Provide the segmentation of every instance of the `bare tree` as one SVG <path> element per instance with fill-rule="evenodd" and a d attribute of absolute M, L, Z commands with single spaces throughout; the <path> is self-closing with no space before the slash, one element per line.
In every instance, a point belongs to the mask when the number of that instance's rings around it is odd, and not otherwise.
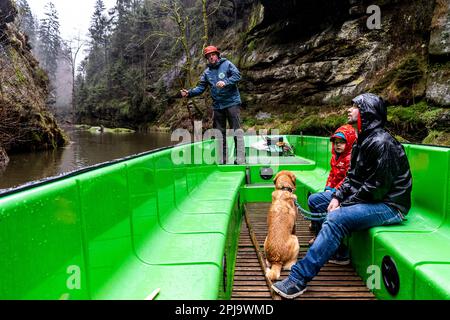
<path fill-rule="evenodd" d="M 202 10 L 203 28 L 204 34 L 202 38 L 203 40 L 203 48 L 205 48 L 209 43 L 209 28 L 208 26 L 209 20 L 208 18 L 217 12 L 221 5 L 222 1 L 223 0 L 219 0 L 217 5 L 209 14 L 208 11 L 207 4 L 208 0 L 202 0 Z"/>
<path fill-rule="evenodd" d="M 76 76 L 77 57 L 83 47 L 86 43 L 86 41 L 82 39 L 80 35 L 79 35 L 69 40 L 64 42 L 64 46 L 67 48 L 64 51 L 64 59 L 69 62 L 72 74 L 72 106 L 73 114 L 75 114 L 76 104 L 75 80 Z"/>
<path fill-rule="evenodd" d="M 204 31 L 203 40 L 203 48 L 204 48 L 208 45 L 209 41 L 208 32 L 208 23 L 207 4 L 207 0 L 202 0 L 202 8 L 203 26 Z"/>
<path fill-rule="evenodd" d="M 190 40 L 189 30 L 190 24 L 190 18 L 188 15 L 184 15 L 182 11 L 182 7 L 178 0 L 171 0 L 168 5 L 164 5 L 169 15 L 170 19 L 174 21 L 178 28 L 177 30 L 178 34 L 176 42 L 180 42 L 186 57 L 186 62 L 185 67 L 187 79 L 187 86 L 192 86 L 192 58 L 190 50 L 191 45 Z"/>

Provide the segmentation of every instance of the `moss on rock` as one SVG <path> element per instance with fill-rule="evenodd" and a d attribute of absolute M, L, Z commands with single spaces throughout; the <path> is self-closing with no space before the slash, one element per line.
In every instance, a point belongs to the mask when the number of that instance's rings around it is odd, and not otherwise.
<path fill-rule="evenodd" d="M 447 113 L 446 109 L 433 107 L 429 105 L 424 101 L 423 101 L 411 106 L 392 106 L 388 107 L 388 123 L 387 127 L 393 132 L 403 137 L 409 141 L 416 143 L 420 143 L 426 137 L 438 126 L 438 122 L 441 117 Z"/>
<path fill-rule="evenodd" d="M 341 115 L 333 113 L 329 114 L 317 114 L 317 112 L 314 114 L 310 114 L 303 118 L 298 119 L 297 122 L 293 128 L 293 133 L 297 134 L 301 133 L 308 134 L 325 135 L 327 136 L 331 134 L 339 127 L 347 122 L 347 118 L 345 115 Z"/>
<path fill-rule="evenodd" d="M 429 134 L 422 142 L 422 143 L 426 144 L 437 145 L 446 146 L 450 146 L 450 132 L 448 132 L 432 130 Z"/>
<path fill-rule="evenodd" d="M 380 80 L 370 91 L 371 92 L 382 95 L 392 104 L 401 104 L 408 105 L 413 104 L 416 99 L 418 100 L 425 95 L 426 85 L 426 64 L 423 57 L 416 54 L 412 54 L 399 62 L 397 66 L 383 76 Z"/>

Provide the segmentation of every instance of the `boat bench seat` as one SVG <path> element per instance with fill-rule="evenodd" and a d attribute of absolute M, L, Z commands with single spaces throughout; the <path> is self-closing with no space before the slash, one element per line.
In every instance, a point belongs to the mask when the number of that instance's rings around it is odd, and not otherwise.
<path fill-rule="evenodd" d="M 296 175 L 297 183 L 304 186 L 309 192 L 313 193 L 320 192 L 324 191 L 326 181 L 328 177 L 329 171 L 319 168 L 315 168 L 317 169 L 306 171 L 308 170 L 302 171 L 291 171 Z"/>
<path fill-rule="evenodd" d="M 96 299 L 144 299 L 146 294 L 150 294 L 152 288 L 160 288 L 159 299 L 217 299 L 224 266 L 224 252 L 226 244 L 228 228 L 237 214 L 238 206 L 238 191 L 244 180 L 245 174 L 241 172 L 222 172 L 212 169 L 204 171 L 181 166 L 167 169 L 168 162 L 160 159 L 154 162 L 154 174 L 145 187 L 131 183 L 139 179 L 139 172 L 145 163 L 129 165 L 130 192 L 140 198 L 138 190 L 148 189 L 151 195 L 141 203 L 141 199 L 132 205 L 132 224 L 134 228 L 134 252 L 119 269 L 116 275 L 110 278 L 98 293 Z M 137 170 L 134 181 L 132 170 Z"/>
<path fill-rule="evenodd" d="M 231 249 L 236 234 L 233 230 L 231 239 L 227 231 L 238 229 L 240 219 L 239 188 L 244 182 L 244 172 L 220 172 L 215 165 L 174 165 L 168 150 L 104 166 L 18 193 L 0 199 L 2 257 L 7 263 L 2 264 L 0 269 L 5 276 L 0 283 L 0 298 L 8 299 L 146 299 L 155 289 L 161 288 L 157 299 L 216 299 L 223 293 L 224 281 L 224 267 L 231 274 L 234 258 L 230 256 L 227 264 L 224 257 Z M 22 236 L 20 242 L 10 240 L 18 235 Z M 17 203 L 21 204 L 21 209 L 17 211 Z M 228 287 L 232 278 L 227 277 Z"/>
<path fill-rule="evenodd" d="M 411 146 L 405 145 L 405 149 L 407 153 L 413 177 L 412 206 L 406 218 L 407 220 L 398 225 L 374 227 L 366 231 L 355 232 L 350 239 L 352 260 L 361 275 L 367 275 L 367 260 L 373 265 L 381 266 L 384 257 L 389 256 L 393 258 L 400 275 L 400 291 L 395 297 L 390 294 L 382 284 L 380 289 L 374 289 L 377 296 L 382 298 L 415 299 L 427 298 L 436 299 L 449 299 L 450 277 L 446 277 L 439 274 L 443 269 L 448 276 L 450 268 L 450 215 L 449 211 L 450 187 L 450 149 L 422 146 Z M 433 288 L 433 296 L 422 297 L 419 289 L 427 287 Z"/>
<path fill-rule="evenodd" d="M 450 263 L 433 263 L 429 264 L 418 265 L 416 268 L 415 299 L 426 300 L 424 299 L 439 300 L 450 300 L 450 281 L 447 279 L 450 279 Z"/>
<path fill-rule="evenodd" d="M 301 202 L 306 206 L 309 193 L 323 192 L 329 174 L 331 154 L 331 140 L 318 137 L 308 137 L 308 143 L 304 144 L 301 143 L 302 139 L 301 137 L 297 137 L 295 143 L 294 141 L 290 142 L 297 146 L 296 149 L 297 154 L 300 156 L 314 161 L 315 166 L 313 170 L 297 170 L 293 171 L 297 179 L 297 185 L 299 200 Z"/>

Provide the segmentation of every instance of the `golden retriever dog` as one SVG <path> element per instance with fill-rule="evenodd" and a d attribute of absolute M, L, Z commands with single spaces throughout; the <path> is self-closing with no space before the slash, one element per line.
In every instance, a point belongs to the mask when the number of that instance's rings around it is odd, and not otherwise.
<path fill-rule="evenodd" d="M 296 188 L 296 177 L 292 172 L 286 171 L 281 171 L 275 177 L 274 182 L 276 190 L 272 194 L 272 203 L 269 211 L 267 220 L 268 226 L 268 234 L 264 243 L 264 248 L 267 266 L 266 275 L 272 281 L 279 279 L 281 273 L 281 269 L 289 270 L 296 263 L 299 250 L 299 245 L 297 237 L 295 234 L 295 224 L 297 212 L 297 208 L 294 202 L 297 198 L 294 192 Z"/>

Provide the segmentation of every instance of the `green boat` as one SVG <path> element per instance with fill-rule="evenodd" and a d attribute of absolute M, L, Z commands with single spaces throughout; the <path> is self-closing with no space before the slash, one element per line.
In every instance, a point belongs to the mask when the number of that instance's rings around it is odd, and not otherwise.
<path fill-rule="evenodd" d="M 33 183 L 0 194 L 0 240 L 1 244 L 0 285 L 0 299 L 214 299 L 230 299 L 241 224 L 246 203 L 270 202 L 273 189 L 273 177 L 278 170 L 292 170 L 297 176 L 297 195 L 300 203 L 306 207 L 308 193 L 322 191 L 328 174 L 331 146 L 328 138 L 290 135 L 275 137 L 289 143 L 296 155 L 276 156 L 270 151 L 264 156 L 255 156 L 253 145 L 263 138 L 256 136 L 245 136 L 247 165 L 217 165 L 204 160 L 204 154 L 213 154 L 213 140 L 175 146 L 144 153 Z M 406 221 L 400 225 L 374 228 L 352 234 L 349 240 L 352 264 L 361 278 L 372 286 L 371 290 L 378 299 L 450 299 L 450 148 L 421 145 L 405 144 L 413 176 L 412 207 Z M 174 154 L 190 161 L 178 163 L 173 161 Z"/>

